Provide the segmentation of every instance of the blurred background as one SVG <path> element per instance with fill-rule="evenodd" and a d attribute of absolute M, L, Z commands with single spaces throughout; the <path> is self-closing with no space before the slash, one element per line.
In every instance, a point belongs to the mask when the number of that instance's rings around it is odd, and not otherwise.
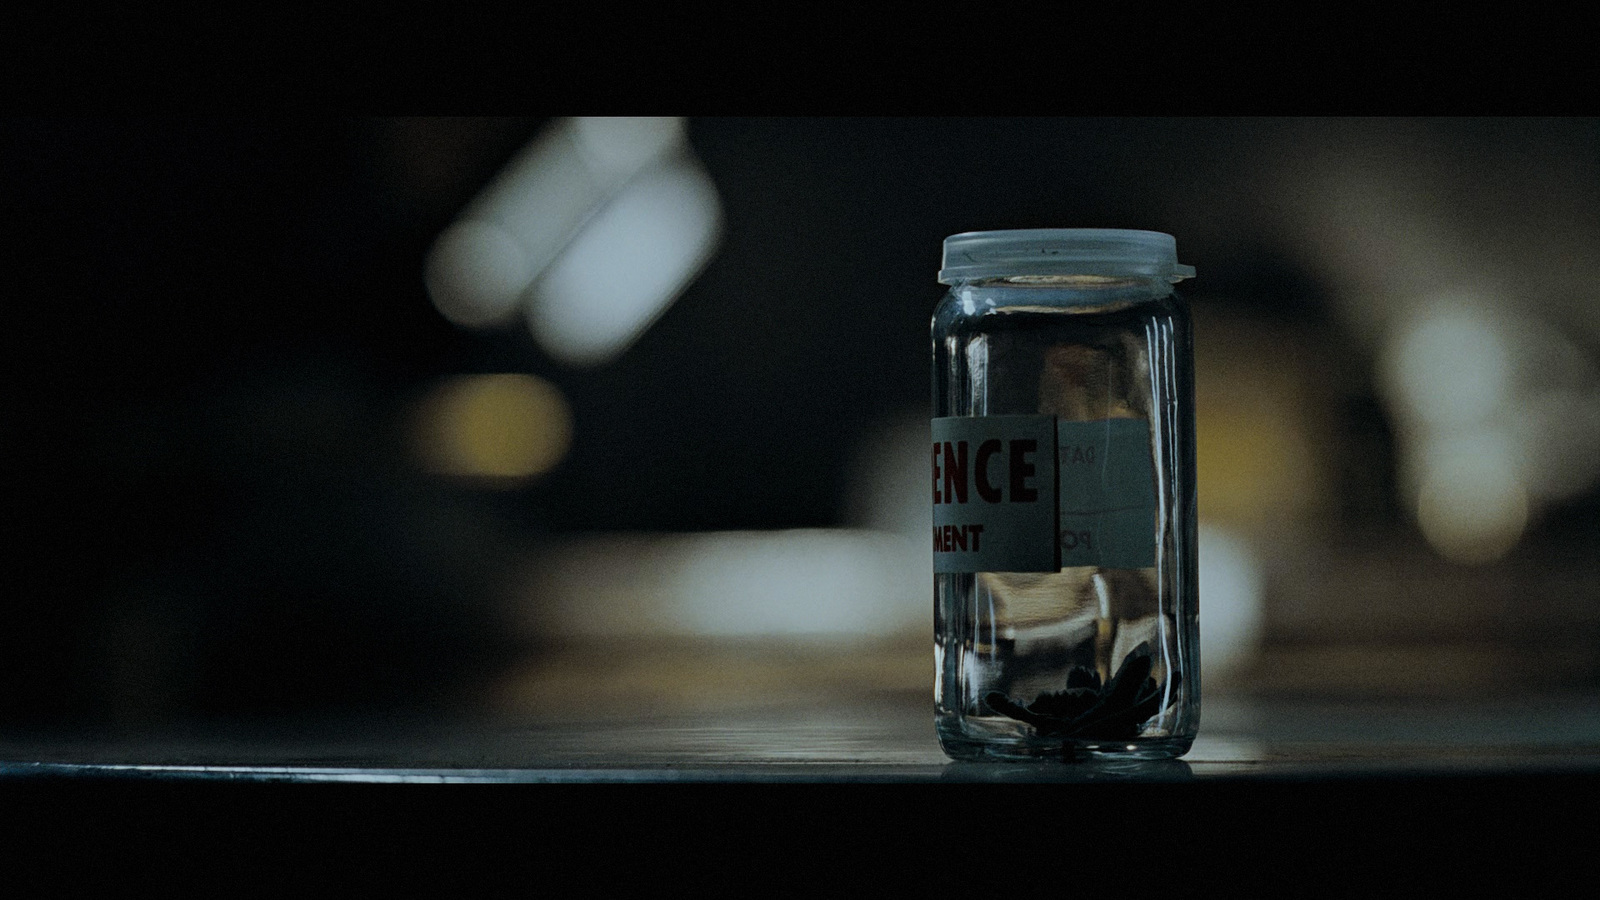
<path fill-rule="evenodd" d="M 963 230 L 1116 226 L 1174 233 L 1196 319 L 1203 655 L 1207 694 L 1341 699 L 1600 693 L 1600 303 L 1600 123 L 1595 120 L 1106 119 L 938 120 L 428 118 L 355 120 L 10 120 L 0 123 L 7 397 L 3 427 L 10 552 L 0 636 L 0 724 L 121 726 L 410 710 L 469 710 L 501 718 L 624 715 L 873 699 L 925 703 L 932 691 L 930 554 L 924 454 L 930 393 L 928 331 L 943 237 Z"/>

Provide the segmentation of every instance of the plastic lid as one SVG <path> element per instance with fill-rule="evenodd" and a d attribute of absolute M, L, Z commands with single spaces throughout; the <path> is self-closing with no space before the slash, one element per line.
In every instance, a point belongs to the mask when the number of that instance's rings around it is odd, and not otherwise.
<path fill-rule="evenodd" d="M 961 233 L 945 238 L 939 282 L 947 284 L 1010 276 L 1087 275 L 1159 278 L 1173 283 L 1195 276 L 1194 267 L 1177 263 L 1175 237 L 1164 233 L 1138 230 L 1104 229 L 1031 229 Z"/>

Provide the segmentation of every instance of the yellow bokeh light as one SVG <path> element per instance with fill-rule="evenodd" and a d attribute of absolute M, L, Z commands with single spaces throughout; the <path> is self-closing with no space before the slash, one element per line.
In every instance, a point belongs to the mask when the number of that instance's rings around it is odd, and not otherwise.
<path fill-rule="evenodd" d="M 1206 343 L 1196 340 L 1195 381 L 1197 493 L 1202 519 L 1251 533 L 1279 534 L 1286 525 L 1316 526 L 1333 506 L 1327 449 L 1332 443 L 1332 422 L 1324 389 L 1318 387 L 1320 356 L 1299 334 L 1212 312 L 1197 315 L 1197 326 L 1213 337 Z"/>
<path fill-rule="evenodd" d="M 525 374 L 461 375 L 442 382 L 423 399 L 418 411 L 415 435 L 417 449 L 428 469 L 444 474 L 512 484 L 545 473 L 561 461 L 572 444 L 572 414 L 563 394 L 550 382 Z"/>

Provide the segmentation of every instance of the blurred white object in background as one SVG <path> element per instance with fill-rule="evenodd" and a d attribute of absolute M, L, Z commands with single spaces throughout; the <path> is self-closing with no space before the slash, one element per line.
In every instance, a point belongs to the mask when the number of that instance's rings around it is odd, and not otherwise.
<path fill-rule="evenodd" d="M 530 625 L 543 635 L 594 639 L 662 637 L 771 637 L 866 642 L 933 633 L 931 522 L 925 451 L 929 434 L 926 414 L 906 413 L 870 430 L 853 466 L 845 528 L 670 534 L 601 534 L 555 542 L 532 566 Z"/>
<path fill-rule="evenodd" d="M 1445 558 L 1465 564 L 1488 563 L 1509 554 L 1546 504 L 1583 493 L 1600 477 L 1600 370 L 1574 343 L 1533 309 L 1514 309 L 1483 299 L 1492 293 L 1443 292 L 1400 311 L 1379 347 L 1378 384 L 1395 422 L 1400 460 L 1400 488 L 1426 540 Z"/>
<path fill-rule="evenodd" d="M 1262 643 L 1264 630 L 1264 589 L 1262 568 L 1256 554 L 1245 539 L 1224 529 L 1202 523 L 1199 529 L 1199 568 L 1200 650 L 1202 679 L 1225 681 L 1246 667 L 1254 658 Z"/>
<path fill-rule="evenodd" d="M 527 300 L 528 328 L 546 351 L 569 364 L 588 365 L 603 363 L 621 353 L 660 316 L 708 261 L 720 227 L 720 213 L 715 186 L 699 166 L 680 160 L 660 165 L 642 174 L 586 225 L 533 288 Z"/>
<path fill-rule="evenodd" d="M 866 643 L 932 626 L 928 597 L 913 605 L 911 569 L 916 553 L 895 535 L 856 529 L 799 529 L 775 531 L 710 532 L 679 534 L 604 534 L 555 542 L 532 567 L 530 626 L 545 636 L 607 640 L 659 637 L 774 637 Z"/>
<path fill-rule="evenodd" d="M 598 365 L 619 355 L 660 315 L 709 261 L 721 233 L 721 211 L 715 187 L 686 142 L 683 119 L 676 117 L 590 117 L 558 120 L 509 163 L 436 240 L 425 264 L 424 280 L 436 309 L 453 323 L 468 328 L 495 327 L 513 320 L 522 308 L 534 337 L 549 354 L 572 365 Z"/>

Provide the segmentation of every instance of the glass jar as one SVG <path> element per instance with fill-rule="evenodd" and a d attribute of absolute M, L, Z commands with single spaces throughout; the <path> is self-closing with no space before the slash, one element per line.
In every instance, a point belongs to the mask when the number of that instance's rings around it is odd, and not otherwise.
<path fill-rule="evenodd" d="M 1095 229 L 1046 229 L 963 233 L 946 238 L 940 282 L 951 287 L 933 314 L 933 521 L 935 588 L 936 729 L 946 753 L 955 759 L 1170 758 L 1188 752 L 1197 730 L 1200 705 L 1197 609 L 1197 537 L 1191 319 L 1173 285 L 1195 271 L 1177 263 L 1174 237 L 1156 232 Z"/>

